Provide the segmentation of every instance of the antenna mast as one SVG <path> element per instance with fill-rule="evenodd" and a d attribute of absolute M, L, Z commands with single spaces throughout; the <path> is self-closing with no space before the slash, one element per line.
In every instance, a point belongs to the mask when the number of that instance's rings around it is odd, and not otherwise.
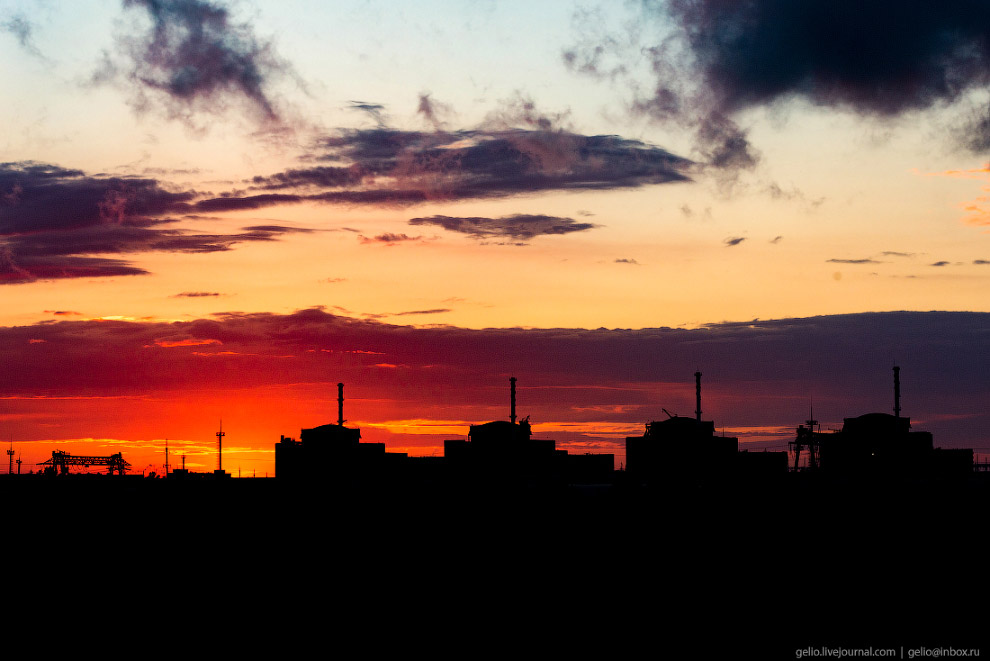
<path fill-rule="evenodd" d="M 222 430 L 222 418 L 220 421 L 220 430 L 216 434 L 218 444 L 217 467 L 217 472 L 222 472 L 222 438 L 226 435 Z"/>

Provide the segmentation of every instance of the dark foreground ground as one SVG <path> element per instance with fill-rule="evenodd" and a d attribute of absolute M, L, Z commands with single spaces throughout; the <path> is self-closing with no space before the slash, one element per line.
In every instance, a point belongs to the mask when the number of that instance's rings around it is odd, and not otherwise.
<path fill-rule="evenodd" d="M 4 521 L 5 610 L 10 628 L 44 645 L 96 645 L 110 635 L 118 649 L 320 656 L 569 657 L 691 659 L 746 658 L 826 658 L 848 649 L 892 648 L 896 658 L 932 658 L 911 654 L 921 650 L 990 650 L 986 587 L 990 486 L 977 478 L 964 483 L 828 482 L 792 475 L 778 482 L 653 487 L 604 485 L 581 487 L 375 484 L 301 487 L 260 479 L 188 482 L 137 478 L 0 476 Z"/>

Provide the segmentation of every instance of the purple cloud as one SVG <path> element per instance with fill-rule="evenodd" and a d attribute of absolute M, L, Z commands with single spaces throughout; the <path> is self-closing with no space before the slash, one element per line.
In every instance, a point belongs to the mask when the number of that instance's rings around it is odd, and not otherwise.
<path fill-rule="evenodd" d="M 557 235 L 585 231 L 598 226 L 591 223 L 580 223 L 572 219 L 542 215 L 517 214 L 498 218 L 435 216 L 409 219 L 409 225 L 434 225 L 450 231 L 466 234 L 477 239 L 507 239 L 518 244 L 522 244 L 538 236 Z"/>
<path fill-rule="evenodd" d="M 124 7 L 141 10 L 151 22 L 150 29 L 142 31 L 137 27 L 118 38 L 118 47 L 123 56 L 116 59 L 107 54 L 102 69 L 93 77 L 98 81 L 112 80 L 128 85 L 134 93 L 132 104 L 141 111 L 156 106 L 164 107 L 170 117 L 190 120 L 196 112 L 216 113 L 233 103 L 245 107 L 264 121 L 279 121 L 279 114 L 270 88 L 272 79 L 288 72 L 289 67 L 276 56 L 272 44 L 258 38 L 249 24 L 233 22 L 225 3 L 206 0 L 124 0 Z"/>

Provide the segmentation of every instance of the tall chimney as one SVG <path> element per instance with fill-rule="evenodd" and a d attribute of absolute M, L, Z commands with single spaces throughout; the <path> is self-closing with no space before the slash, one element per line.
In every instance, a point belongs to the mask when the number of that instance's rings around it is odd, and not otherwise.
<path fill-rule="evenodd" d="M 510 419 L 511 423 L 515 424 L 516 418 L 516 377 L 510 377 Z"/>
<path fill-rule="evenodd" d="M 900 394 L 899 371 L 899 366 L 893 366 L 894 378 L 894 411 L 895 417 L 900 418 Z"/>
<path fill-rule="evenodd" d="M 344 423 L 343 410 L 343 401 L 344 403 L 343 391 L 344 383 L 337 383 L 338 391 L 338 425 L 342 427 Z"/>
<path fill-rule="evenodd" d="M 696 420 L 700 423 L 702 418 L 701 401 L 701 378 L 702 374 L 700 371 L 695 373 L 696 383 Z"/>

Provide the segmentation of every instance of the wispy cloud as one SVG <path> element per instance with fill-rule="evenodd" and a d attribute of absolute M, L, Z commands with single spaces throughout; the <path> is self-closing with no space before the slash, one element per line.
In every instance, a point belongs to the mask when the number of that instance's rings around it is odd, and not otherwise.
<path fill-rule="evenodd" d="M 346 131 L 321 139 L 311 159 L 334 163 L 290 169 L 267 176 L 256 176 L 249 181 L 250 191 L 234 191 L 195 203 L 196 210 L 211 212 L 264 207 L 310 201 L 334 204 L 404 206 L 427 202 L 504 197 L 552 191 L 595 191 L 633 188 L 688 180 L 690 161 L 643 142 L 612 135 L 587 136 L 556 129 L 485 129 L 449 132 L 423 132 L 378 128 Z"/>
<path fill-rule="evenodd" d="M 174 227 L 180 217 L 190 210 L 190 204 L 199 194 L 192 190 L 175 191 L 152 178 L 90 176 L 81 171 L 31 162 L 0 164 L 0 284 L 32 282 L 37 280 L 146 274 L 145 270 L 113 255 L 153 252 L 209 253 L 226 251 L 240 242 L 272 241 L 284 233 L 308 230 L 270 225 L 248 227 L 235 234 L 204 234 Z"/>
<path fill-rule="evenodd" d="M 193 346 L 198 346 L 216 344 L 222 344 L 222 342 L 216 339 L 196 339 L 186 338 L 188 339 L 176 340 L 155 340 L 154 344 L 160 347 L 167 348 Z"/>
<path fill-rule="evenodd" d="M 417 310 L 394 313 L 394 316 L 406 316 L 419 315 L 440 314 L 453 311 L 448 308 L 434 308 L 436 309 Z"/>
<path fill-rule="evenodd" d="M 870 258 L 854 258 L 850 259 L 836 258 L 832 258 L 825 261 L 828 263 L 855 264 L 879 264 L 883 262 Z"/>
<path fill-rule="evenodd" d="M 522 245 L 538 236 L 559 235 L 584 231 L 597 227 L 595 224 L 578 222 L 574 219 L 541 215 L 516 214 L 497 218 L 477 217 L 454 217 L 440 215 L 411 219 L 407 222 L 412 225 L 434 225 L 450 231 L 462 233 L 481 240 L 496 239 L 505 239 L 516 245 Z"/>
<path fill-rule="evenodd" d="M 375 320 L 384 319 L 390 317 L 417 316 L 425 315 L 442 314 L 453 311 L 449 308 L 434 308 L 432 309 L 414 310 L 398 312 L 366 313 L 360 315 L 366 319 Z M 376 353 L 372 352 L 362 351 L 361 353 Z"/>
<path fill-rule="evenodd" d="M 403 233 L 384 233 L 370 238 L 359 234 L 359 241 L 364 244 L 382 244 L 391 246 L 399 243 L 408 242 L 413 242 L 422 240 L 423 236 L 410 236 Z"/>
<path fill-rule="evenodd" d="M 138 111 L 147 111 L 157 107 L 164 108 L 170 117 L 193 123 L 198 113 L 216 114 L 233 105 L 243 107 L 264 122 L 278 122 L 281 118 L 271 87 L 272 80 L 290 72 L 289 66 L 277 56 L 273 44 L 258 37 L 250 24 L 234 22 L 225 3 L 207 0 L 124 0 L 124 7 L 138 11 L 130 28 L 118 37 L 117 52 L 106 54 L 100 70 L 93 77 L 98 82 L 111 81 L 128 87 L 133 94 L 131 102 Z"/>
<path fill-rule="evenodd" d="M 8 33 L 14 36 L 17 40 L 22 49 L 31 55 L 42 60 L 46 59 L 37 47 L 33 38 L 35 27 L 33 23 L 22 14 L 16 13 L 6 19 L 0 22 L 0 33 Z"/>

